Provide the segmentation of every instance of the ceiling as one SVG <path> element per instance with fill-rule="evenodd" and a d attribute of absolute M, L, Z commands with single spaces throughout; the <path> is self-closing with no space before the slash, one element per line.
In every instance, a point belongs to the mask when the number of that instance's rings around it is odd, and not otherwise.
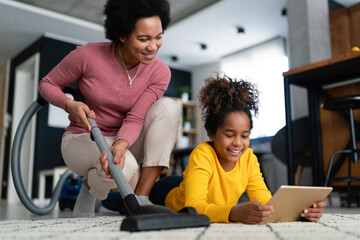
<path fill-rule="evenodd" d="M 280 36 L 286 38 L 287 34 L 287 18 L 280 13 L 286 6 L 286 0 L 170 0 L 172 23 L 165 32 L 163 46 L 160 50 L 158 56 L 170 65 L 190 69 L 198 65 L 213 62 L 225 56 Z M 106 41 L 103 28 L 103 7 L 106 0 L 15 0 L 0 0 L 0 65 L 14 57 L 38 38 L 43 35 L 81 44 L 88 42 Z M 336 0 L 341 4 L 347 7 L 359 2 L 360 0 Z M 238 27 L 244 28 L 245 33 L 238 33 Z M 201 44 L 206 44 L 207 50 L 201 50 Z M 173 56 L 177 58 L 176 62 L 172 61 Z"/>
<path fill-rule="evenodd" d="M 103 13 L 103 9 L 105 4 L 107 0 L 43 0 L 17 0 L 17 1 L 61 13 L 93 22 L 97 23 L 102 25 L 104 20 Z M 176 22 L 194 13 L 199 10 L 204 8 L 220 0 L 169 0 L 171 7 L 171 11 L 172 23 Z"/>

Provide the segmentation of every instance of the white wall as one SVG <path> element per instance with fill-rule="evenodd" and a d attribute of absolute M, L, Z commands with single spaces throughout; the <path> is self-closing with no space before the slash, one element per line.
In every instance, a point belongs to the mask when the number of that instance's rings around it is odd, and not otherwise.
<path fill-rule="evenodd" d="M 221 68 L 221 66 L 220 62 L 214 62 L 214 63 L 202 65 L 194 67 L 191 71 L 192 75 L 192 99 L 198 102 L 197 96 L 198 96 L 200 90 L 204 85 L 204 80 L 207 78 L 211 76 L 215 76 L 217 72 L 219 72 Z M 204 123 L 202 120 L 201 137 L 201 142 L 208 140 L 208 137 L 206 132 L 204 128 Z"/>
<path fill-rule="evenodd" d="M 66 112 L 62 109 L 55 106 L 51 104 L 49 104 L 48 116 L 48 120 L 47 122 L 49 127 L 61 128 L 65 128 L 70 125 L 70 121 L 68 117 L 68 113 Z M 66 94 L 66 96 L 72 99 L 73 99 L 73 96 L 69 94 Z"/>
<path fill-rule="evenodd" d="M 259 113 L 257 116 L 253 115 L 253 122 L 254 126 L 249 137 L 252 139 L 264 137 L 269 137 L 275 135 L 285 124 L 285 110 L 283 77 L 281 73 L 288 71 L 288 59 L 285 52 L 284 39 L 280 37 L 278 37 L 225 57 L 221 60 L 221 68 L 227 76 L 237 80 L 242 79 L 249 81 L 257 86 L 259 93 Z"/>

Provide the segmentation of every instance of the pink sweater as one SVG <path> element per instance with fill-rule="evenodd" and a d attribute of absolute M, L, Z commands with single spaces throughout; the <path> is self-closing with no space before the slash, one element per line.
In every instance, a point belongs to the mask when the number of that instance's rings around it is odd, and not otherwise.
<path fill-rule="evenodd" d="M 116 140 L 121 139 L 127 140 L 131 146 L 138 137 L 143 125 L 145 115 L 150 106 L 163 95 L 169 83 L 171 74 L 170 70 L 167 65 L 157 58 L 149 65 L 142 64 L 138 73 L 131 86 L 129 86 L 129 80 L 125 71 L 117 61 L 115 54 L 115 44 L 108 42 L 101 43 L 90 43 L 82 47 L 78 47 L 70 53 L 47 75 L 40 81 L 39 90 L 42 96 L 50 103 L 65 110 L 65 101 L 69 98 L 60 90 L 75 81 L 82 94 L 88 107 L 96 113 L 96 121 L 105 136 L 116 136 Z M 65 130 L 77 133 L 84 133 L 86 130 L 78 126 L 71 115 L 69 114 L 70 125 Z M 129 71 L 130 76 L 133 77 L 137 70 L 137 66 Z"/>

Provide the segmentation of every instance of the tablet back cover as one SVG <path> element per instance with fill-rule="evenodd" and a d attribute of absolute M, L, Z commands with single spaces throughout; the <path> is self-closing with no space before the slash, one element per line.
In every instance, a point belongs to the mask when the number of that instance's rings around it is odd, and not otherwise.
<path fill-rule="evenodd" d="M 267 220 L 267 223 L 280 222 L 289 222 L 298 220 L 300 218 L 300 214 L 303 209 L 308 208 L 314 203 L 324 200 L 332 190 L 332 187 L 321 187 L 299 186 L 290 186 L 282 185 L 277 191 L 267 205 L 272 205 L 274 209 L 274 212 L 271 218 Z"/>

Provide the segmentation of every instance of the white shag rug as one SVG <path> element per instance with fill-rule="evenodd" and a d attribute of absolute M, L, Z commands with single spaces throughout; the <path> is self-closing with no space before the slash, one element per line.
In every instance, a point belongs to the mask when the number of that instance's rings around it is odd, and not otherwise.
<path fill-rule="evenodd" d="M 279 239 L 283 240 L 302 239 L 310 239 L 343 240 L 360 239 L 360 214 L 324 214 L 319 223 L 303 222 L 277 223 L 261 225 L 229 224 L 212 224 L 208 227 L 154 231 L 130 233 L 130 232 L 120 231 L 120 225 L 123 217 L 119 216 L 101 216 L 94 218 L 66 218 L 52 219 L 30 220 L 22 220 L 0 221 L 0 240 L 15 239 L 33 239 L 40 240 L 44 239 L 55 240 L 61 239 L 72 240 L 95 240 L 105 239 L 109 240 L 124 239 L 159 240 L 184 239 L 188 240 L 237 239 L 260 239 L 264 240 Z"/>

